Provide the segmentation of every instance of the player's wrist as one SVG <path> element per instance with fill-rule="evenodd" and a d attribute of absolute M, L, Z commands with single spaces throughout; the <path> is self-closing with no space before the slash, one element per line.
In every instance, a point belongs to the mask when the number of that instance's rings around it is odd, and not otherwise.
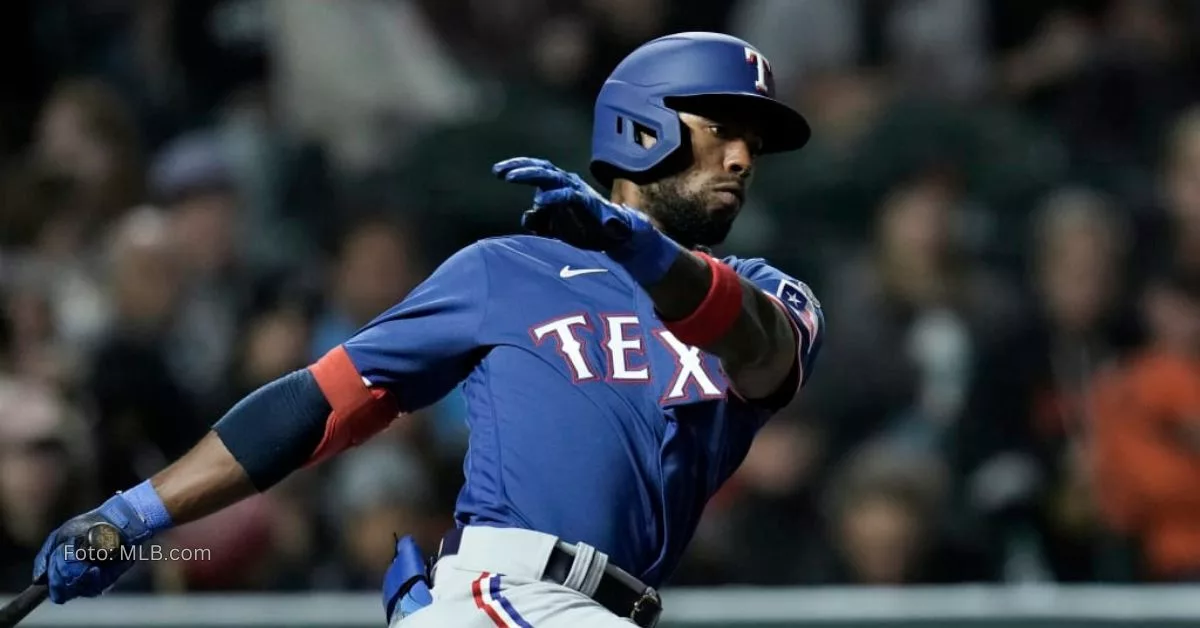
<path fill-rule="evenodd" d="M 152 534 L 173 527 L 173 521 L 161 497 L 153 486 L 150 480 L 146 480 L 141 483 L 117 496 L 129 504 L 139 517 Z"/>
<path fill-rule="evenodd" d="M 608 252 L 609 256 L 623 266 L 640 285 L 650 286 L 659 282 L 679 257 L 686 252 L 684 248 L 661 232 L 648 222 L 639 219 L 628 239 Z"/>

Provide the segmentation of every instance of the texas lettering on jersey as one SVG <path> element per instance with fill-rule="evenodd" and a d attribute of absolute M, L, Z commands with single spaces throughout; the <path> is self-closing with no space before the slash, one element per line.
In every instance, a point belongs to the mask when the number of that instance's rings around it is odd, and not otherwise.
<path fill-rule="evenodd" d="M 689 346 L 680 341 L 670 332 L 662 328 L 653 329 L 650 334 L 642 334 L 642 322 L 636 314 L 606 314 L 592 315 L 580 313 L 554 319 L 531 328 L 530 333 L 536 345 L 541 346 L 549 339 L 555 343 L 555 347 L 577 384 L 595 381 L 610 383 L 648 383 L 659 380 L 651 370 L 651 363 L 646 358 L 646 335 L 654 338 L 673 355 L 675 369 L 660 400 L 665 403 L 696 399 L 720 398 L 725 394 L 726 385 L 722 374 L 709 372 L 713 369 L 699 348 Z M 599 341 L 605 358 L 603 365 L 593 364 L 587 357 L 584 342 L 597 342 L 596 329 L 603 330 Z"/>

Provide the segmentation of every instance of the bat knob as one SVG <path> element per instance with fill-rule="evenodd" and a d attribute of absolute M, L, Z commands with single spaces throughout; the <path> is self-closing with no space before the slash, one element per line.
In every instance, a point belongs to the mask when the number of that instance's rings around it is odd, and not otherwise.
<path fill-rule="evenodd" d="M 117 551 L 121 546 L 121 540 L 120 531 L 114 525 L 104 522 L 94 524 L 88 528 L 86 535 L 86 543 L 89 548 L 107 553 L 112 553 Z"/>

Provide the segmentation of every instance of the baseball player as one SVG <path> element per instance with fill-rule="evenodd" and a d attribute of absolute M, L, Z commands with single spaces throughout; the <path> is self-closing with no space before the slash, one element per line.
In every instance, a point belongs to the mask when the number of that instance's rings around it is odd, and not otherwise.
<path fill-rule="evenodd" d="M 775 99 L 770 63 L 756 48 L 732 36 L 686 32 L 657 39 L 632 52 L 614 71 L 596 99 L 591 173 L 610 193 L 603 197 L 578 176 L 537 158 L 514 158 L 495 164 L 494 174 L 505 181 L 532 187 L 533 203 L 521 222 L 531 234 L 482 240 L 455 253 L 406 298 L 310 366 L 268 384 L 236 404 L 192 450 L 153 478 L 114 497 L 51 534 L 36 561 L 34 578 L 46 577 L 53 602 L 101 594 L 130 564 L 77 562 L 62 549 L 73 531 L 101 520 L 118 526 L 127 545 L 140 545 L 171 526 L 197 519 L 272 486 L 294 471 L 360 444 L 399 417 L 434 403 L 461 383 L 468 403 L 470 435 L 454 528 L 428 564 L 409 538 L 402 540 L 383 591 L 391 625 L 406 628 L 484 627 L 595 628 L 656 625 L 662 608 L 656 590 L 678 564 L 708 500 L 741 463 L 757 430 L 792 398 L 810 375 L 821 341 L 823 314 L 809 288 L 759 259 L 713 258 L 706 247 L 722 242 L 741 208 L 758 156 L 803 147 L 811 133 L 803 117 Z"/>

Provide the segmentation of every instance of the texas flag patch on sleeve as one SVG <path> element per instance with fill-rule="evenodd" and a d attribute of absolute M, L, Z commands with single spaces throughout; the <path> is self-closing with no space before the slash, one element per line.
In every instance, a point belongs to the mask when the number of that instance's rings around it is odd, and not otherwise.
<path fill-rule="evenodd" d="M 800 347 L 801 355 L 806 366 L 818 349 L 823 325 L 823 316 L 820 303 L 807 285 L 793 279 L 782 279 L 777 287 L 775 295 L 784 306 L 788 313 L 797 324 L 801 337 Z"/>

